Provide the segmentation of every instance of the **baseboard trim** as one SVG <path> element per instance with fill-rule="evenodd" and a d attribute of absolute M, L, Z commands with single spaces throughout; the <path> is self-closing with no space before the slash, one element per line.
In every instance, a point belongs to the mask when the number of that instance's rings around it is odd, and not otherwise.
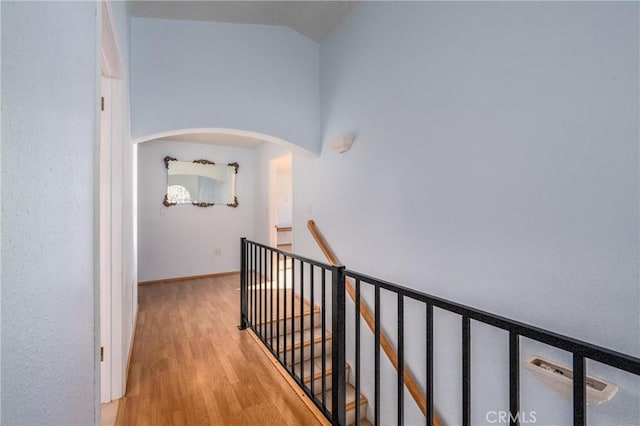
<path fill-rule="evenodd" d="M 266 347 L 257 335 L 249 328 L 247 328 L 248 333 L 268 358 L 269 360 L 283 377 L 298 396 L 316 418 L 322 426 L 331 426 L 331 423 L 326 418 L 315 404 L 299 386 L 275 357 Z"/>
<path fill-rule="evenodd" d="M 172 283 L 182 281 L 193 280 L 197 279 L 210 278 L 216 278 L 233 275 L 240 274 L 240 271 L 230 271 L 228 272 L 216 273 L 210 274 L 180 277 L 166 279 L 147 281 L 142 281 L 138 282 L 138 286 L 151 285 Z"/>

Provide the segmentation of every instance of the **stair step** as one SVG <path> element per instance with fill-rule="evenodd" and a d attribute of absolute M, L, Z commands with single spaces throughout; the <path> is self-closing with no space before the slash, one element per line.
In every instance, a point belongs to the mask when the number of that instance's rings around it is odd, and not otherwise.
<path fill-rule="evenodd" d="M 277 288 L 275 283 L 272 284 L 268 281 L 254 286 L 249 286 L 248 291 L 250 296 L 249 303 L 259 303 L 258 307 L 262 307 L 260 302 L 265 303 L 266 314 L 267 320 L 276 319 L 281 319 L 291 316 L 291 301 L 293 297 L 293 315 L 300 314 L 300 295 L 296 292 L 292 293 L 292 288 Z M 307 299 L 304 299 L 302 304 L 304 313 L 309 313 L 311 310 L 311 305 Z M 273 314 L 269 315 L 271 312 L 271 298 L 273 298 Z M 277 311 L 277 302 L 279 296 L 280 302 L 279 311 Z M 313 311 L 319 311 L 320 307 L 316 304 Z M 284 301 L 286 297 L 287 310 L 284 310 Z"/>
<path fill-rule="evenodd" d="M 355 424 L 356 416 L 356 409 L 357 405 L 355 388 L 350 384 L 347 383 L 346 388 L 346 393 L 345 397 L 346 401 L 346 421 L 347 425 L 351 425 Z M 359 400 L 359 407 L 361 424 L 367 424 L 365 419 L 367 406 L 367 398 L 361 394 Z M 330 405 L 332 390 L 328 390 L 325 395 L 326 400 L 328 405 L 327 409 L 331 412 L 332 408 Z M 317 398 L 321 398 L 321 392 L 316 394 Z"/>
<path fill-rule="evenodd" d="M 264 307 L 264 312 L 255 312 L 259 318 L 255 321 L 256 326 L 265 337 L 268 338 L 278 333 L 283 334 L 286 325 L 287 332 L 296 331 L 300 330 L 302 316 L 302 328 L 310 328 L 312 319 L 311 313 L 313 312 L 313 320 L 314 326 L 320 325 L 322 320 L 321 308 L 317 305 L 312 306 L 305 298 L 301 306 L 299 295 L 294 293 L 292 297 L 292 289 L 268 289 L 256 290 L 251 296 L 256 298 L 255 302 L 259 307 L 258 311 Z M 250 307 L 250 312 L 252 316 L 254 307 Z M 284 302 L 286 297 L 286 311 Z M 293 310 L 292 307 L 292 300 L 293 298 Z M 278 304 L 278 296 L 280 300 Z"/>
<path fill-rule="evenodd" d="M 284 314 L 280 319 L 269 320 L 269 319 L 262 324 L 257 325 L 266 338 L 270 338 L 272 335 L 277 336 L 278 332 L 282 335 L 286 329 L 287 333 L 290 334 L 292 329 L 297 332 L 301 329 L 301 316 L 303 329 L 308 329 L 311 327 L 312 317 L 310 309 L 304 311 L 301 315 L 298 311 L 292 315 L 288 312 L 285 318 Z M 313 325 L 317 326 L 321 324 L 321 312 L 319 307 L 315 307 L 313 314 Z"/>
<path fill-rule="evenodd" d="M 322 356 L 318 356 L 313 360 L 314 368 L 314 385 L 313 392 L 322 392 Z M 330 390 L 332 387 L 332 362 L 331 355 L 329 352 L 325 359 L 325 390 Z M 304 362 L 303 371 L 303 381 L 308 388 L 311 389 L 311 360 L 309 360 Z M 292 366 L 293 373 L 299 377 L 300 377 L 300 371 L 301 363 L 297 363 Z M 345 376 L 348 377 L 350 368 L 349 364 L 345 364 Z"/>
<path fill-rule="evenodd" d="M 286 348 L 284 344 L 284 336 L 279 336 L 280 343 L 277 349 L 280 359 L 284 360 L 285 353 L 286 355 L 286 361 L 288 365 L 299 363 L 301 359 L 307 360 L 311 359 L 311 329 L 306 329 L 301 332 L 288 333 L 287 337 Z M 325 349 L 326 353 L 331 353 L 331 333 L 326 331 L 323 339 L 321 326 L 314 329 L 314 356 L 322 354 L 322 342 L 325 341 Z M 273 348 L 278 345 L 276 338 L 272 338 L 271 341 Z M 303 357 L 301 358 L 301 346 Z M 293 343 L 292 341 L 293 334 Z"/>

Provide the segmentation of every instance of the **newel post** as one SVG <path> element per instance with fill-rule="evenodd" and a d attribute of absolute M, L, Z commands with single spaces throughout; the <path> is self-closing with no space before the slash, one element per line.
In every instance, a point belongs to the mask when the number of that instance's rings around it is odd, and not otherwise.
<path fill-rule="evenodd" d="M 241 268 L 240 269 L 240 323 L 238 326 L 239 331 L 248 328 L 247 311 L 247 278 L 248 274 L 247 267 L 247 261 L 246 257 L 247 253 L 246 246 L 247 248 L 247 242 L 245 237 L 241 238 L 240 251 Z"/>
<path fill-rule="evenodd" d="M 332 393 L 332 426 L 342 426 L 346 425 L 346 388 L 345 365 L 345 353 L 346 349 L 345 336 L 345 266 L 333 266 L 332 269 Z"/>

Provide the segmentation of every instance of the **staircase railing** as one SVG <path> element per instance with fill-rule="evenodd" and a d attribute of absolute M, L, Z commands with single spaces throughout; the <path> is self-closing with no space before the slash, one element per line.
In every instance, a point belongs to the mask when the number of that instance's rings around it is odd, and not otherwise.
<path fill-rule="evenodd" d="M 251 328 L 290 375 L 334 426 L 346 425 L 345 330 L 344 266 L 330 265 L 241 238 L 241 312 L 239 329 Z M 315 365 L 316 355 L 320 355 L 322 362 L 319 368 Z M 319 306 L 320 324 L 316 324 L 316 306 Z M 320 370 L 320 379 L 318 383 L 316 370 Z M 306 378 L 305 363 L 308 371 L 308 384 Z M 330 373 L 331 382 L 327 384 L 327 377 Z M 304 335 L 308 326 L 309 336 Z M 309 297 L 309 303 L 305 299 L 305 295 Z M 326 361 L 330 355 L 330 363 Z M 307 346 L 306 339 L 311 343 Z M 305 310 L 309 312 L 308 319 Z"/>
<path fill-rule="evenodd" d="M 525 337 L 570 352 L 573 360 L 573 425 L 580 426 L 586 425 L 586 360 L 590 359 L 633 374 L 640 377 L 640 359 L 605 348 L 440 298 L 334 265 L 329 265 L 242 239 L 241 250 L 241 329 L 249 327 L 256 333 L 314 402 L 334 425 L 347 425 L 345 390 L 346 385 L 345 294 L 347 279 L 354 279 L 355 323 L 355 394 L 359 402 L 361 383 L 361 338 L 360 321 L 364 285 L 373 287 L 374 296 L 373 331 L 375 341 L 374 350 L 374 425 L 381 423 L 380 352 L 382 333 L 380 321 L 381 313 L 381 289 L 395 295 L 397 310 L 397 370 L 396 374 L 397 424 L 404 425 L 404 388 L 406 380 L 405 351 L 405 300 L 414 300 L 424 305 L 426 316 L 425 360 L 426 364 L 426 413 L 433 413 L 434 372 L 434 331 L 433 326 L 434 308 L 457 314 L 460 318 L 462 359 L 462 394 L 461 417 L 463 426 L 471 425 L 471 325 L 476 321 L 509 332 L 509 419 L 511 426 L 520 424 L 520 338 Z M 303 365 L 296 367 L 294 357 L 287 361 L 287 350 L 282 357 L 276 348 L 281 348 L 279 337 L 267 331 L 274 323 L 266 321 L 269 312 L 273 312 L 273 299 L 269 308 L 269 296 L 262 290 L 269 276 L 272 283 L 274 269 L 273 254 L 291 259 L 293 278 L 296 262 L 300 268 L 298 303 L 304 303 L 305 277 L 310 279 L 310 297 L 314 298 L 314 276 L 321 275 L 321 296 L 323 349 L 324 353 L 325 308 L 331 303 L 331 337 L 332 389 L 330 393 L 331 410 L 327 409 L 326 386 L 322 383 L 321 398 L 314 388 L 315 376 L 311 373 L 311 386 L 305 385 Z M 325 300 L 325 276 L 331 273 L 331 300 Z M 357 408 L 355 418 L 348 423 L 360 425 L 363 420 Z M 426 416 L 425 420 L 428 425 L 435 425 L 435 416 Z M 280 289 L 280 273 L 278 268 L 275 288 Z M 294 302 L 295 296 L 293 287 L 290 295 L 283 293 Z M 322 365 L 322 377 L 325 378 L 325 361 Z M 292 326 L 292 338 L 295 339 L 295 330 Z M 291 356 L 297 348 L 292 345 Z M 301 349 L 299 359 L 305 358 Z M 298 342 L 302 342 L 303 337 L 300 333 Z M 308 275 L 303 274 L 306 264 Z M 300 331 L 304 327 L 300 319 Z"/>
<path fill-rule="evenodd" d="M 425 396 L 421 390 L 409 369 L 404 366 L 404 362 L 400 360 L 390 340 L 384 332 L 380 330 L 379 319 L 379 314 L 375 317 L 365 302 L 359 298 L 351 280 L 346 279 L 345 284 L 345 288 L 350 297 L 371 331 L 376 337 L 375 348 L 376 346 L 376 373 L 379 374 L 379 350 L 380 346 L 397 372 L 402 365 L 402 381 L 420 409 L 423 415 L 427 416 L 427 413 L 433 413 L 431 423 L 434 426 L 441 426 L 441 421 L 433 409 L 433 406 L 429 407 Z M 310 219 L 307 223 L 307 227 L 313 237 L 330 264 L 334 265 L 338 265 L 339 261 L 318 229 L 314 221 Z M 376 404 L 376 411 L 378 408 L 380 404 Z M 376 378 L 376 383 L 380 382 Z M 375 414 L 379 417 L 379 413 Z"/>

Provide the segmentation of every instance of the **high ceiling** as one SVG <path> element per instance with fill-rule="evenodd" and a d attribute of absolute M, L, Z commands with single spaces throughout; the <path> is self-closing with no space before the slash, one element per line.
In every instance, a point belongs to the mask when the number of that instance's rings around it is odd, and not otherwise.
<path fill-rule="evenodd" d="M 181 0 L 177 1 L 132 1 L 131 6 L 132 15 L 136 17 L 223 22 L 286 26 L 316 41 L 320 41 L 349 11 L 356 2 L 351 0 L 331 1 L 198 1 Z"/>

